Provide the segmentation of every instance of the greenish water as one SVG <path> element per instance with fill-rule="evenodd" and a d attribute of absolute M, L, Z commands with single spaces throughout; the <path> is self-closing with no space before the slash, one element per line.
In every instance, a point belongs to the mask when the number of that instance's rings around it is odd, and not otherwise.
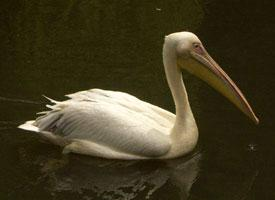
<path fill-rule="evenodd" d="M 273 46 L 275 32 L 273 15 L 275 3 L 264 1 L 173 0 L 169 1 L 91 0 L 82 1 L 24 0 L 2 0 L 0 4 L 0 128 L 0 199 L 22 200 L 43 199 L 161 199 L 227 200 L 267 200 L 275 199 L 274 185 L 274 104 L 274 50 Z M 232 78 L 243 91 L 261 120 L 260 125 L 256 126 L 225 99 L 201 81 L 186 73 L 183 73 L 193 112 L 199 126 L 200 136 L 199 147 L 195 154 L 188 157 L 167 161 L 113 161 L 77 155 L 62 157 L 60 148 L 46 143 L 33 134 L 17 129 L 16 126 L 26 120 L 34 118 L 34 114 L 42 110 L 46 101 L 40 96 L 44 94 L 58 100 L 65 99 L 63 95 L 85 89 L 96 88 L 124 91 L 171 111 L 175 110 L 165 78 L 161 55 L 163 39 L 166 34 L 183 30 L 193 31 L 200 37 L 208 51 Z"/>

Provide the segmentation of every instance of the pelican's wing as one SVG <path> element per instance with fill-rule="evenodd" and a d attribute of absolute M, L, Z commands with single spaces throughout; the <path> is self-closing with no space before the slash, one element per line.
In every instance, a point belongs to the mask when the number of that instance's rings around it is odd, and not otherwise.
<path fill-rule="evenodd" d="M 53 109 L 36 120 L 35 125 L 42 131 L 48 131 L 63 137 L 68 140 L 79 139 L 93 142 L 110 148 L 120 152 L 142 156 L 151 157 L 164 155 L 170 148 L 170 141 L 169 134 L 172 124 L 167 118 L 155 111 L 156 108 L 152 108 L 146 103 L 132 96 L 125 93 L 100 90 L 91 90 L 68 95 L 72 99 L 62 102 L 55 102 L 56 104 L 49 107 Z M 174 116 L 171 113 L 168 118 Z"/>
<path fill-rule="evenodd" d="M 101 101 L 118 104 L 118 105 L 122 105 L 123 107 L 127 107 L 132 110 L 134 110 L 138 112 L 141 112 L 149 117 L 153 118 L 157 121 L 164 126 L 169 126 L 175 122 L 175 116 L 174 114 L 163 109 L 159 107 L 146 102 L 139 99 L 127 93 L 115 91 L 111 91 L 99 89 L 92 89 L 90 90 L 82 91 L 75 93 L 67 95 L 65 95 L 73 100 L 73 101 L 77 99 L 80 100 L 88 100 L 86 99 Z"/>

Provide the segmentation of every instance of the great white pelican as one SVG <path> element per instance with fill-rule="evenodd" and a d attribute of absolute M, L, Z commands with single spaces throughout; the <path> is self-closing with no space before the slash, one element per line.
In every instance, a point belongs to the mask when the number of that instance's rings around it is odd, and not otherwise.
<path fill-rule="evenodd" d="M 252 109 L 242 93 L 232 80 L 210 56 L 197 36 L 190 32 L 177 32 L 166 36 L 163 48 L 163 62 L 167 79 L 175 104 L 175 114 L 167 111 L 159 107 L 143 101 L 127 93 L 97 89 L 88 90 L 66 95 L 70 99 L 60 102 L 49 99 L 54 105 L 46 105 L 52 110 L 41 112 L 42 115 L 35 120 L 29 121 L 19 126 L 19 128 L 36 132 L 53 143 L 63 147 L 63 153 L 77 153 L 112 159 L 170 159 L 185 155 L 193 150 L 197 143 L 198 139 L 198 130 L 190 107 L 186 90 L 182 77 L 182 70 L 185 70 L 203 80 L 222 94 L 227 98 L 246 115 L 257 124 L 259 122 Z"/>

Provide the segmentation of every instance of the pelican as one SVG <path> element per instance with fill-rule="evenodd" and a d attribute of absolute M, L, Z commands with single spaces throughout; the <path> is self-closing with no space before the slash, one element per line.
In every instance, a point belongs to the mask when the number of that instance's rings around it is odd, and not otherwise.
<path fill-rule="evenodd" d="M 218 91 L 227 98 L 246 115 L 257 124 L 259 121 L 243 94 L 230 78 L 210 56 L 197 36 L 190 32 L 177 32 L 166 36 L 163 47 L 163 62 L 168 83 L 175 105 L 175 114 L 167 111 L 159 107 L 143 101 L 127 93 L 97 89 L 88 90 L 66 95 L 69 99 L 61 102 L 49 99 L 53 105 L 46 105 L 51 110 L 38 113 L 42 115 L 34 120 L 25 122 L 18 128 L 36 132 L 54 144 L 59 145 L 63 147 L 63 153 L 76 153 L 111 159 L 122 159 L 126 160 L 137 159 L 169 159 L 179 157 L 187 154 L 193 150 L 197 143 L 198 139 L 198 129 L 192 113 L 184 83 L 182 77 L 182 70 L 185 70 L 203 80 Z"/>

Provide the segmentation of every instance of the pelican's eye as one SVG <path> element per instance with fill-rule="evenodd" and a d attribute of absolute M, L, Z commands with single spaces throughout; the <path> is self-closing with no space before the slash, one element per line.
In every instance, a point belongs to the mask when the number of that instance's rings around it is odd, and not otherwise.
<path fill-rule="evenodd" d="M 193 43 L 193 47 L 195 52 L 202 55 L 204 54 L 203 46 L 202 48 L 201 44 L 197 43 Z"/>
<path fill-rule="evenodd" d="M 197 43 L 195 43 L 193 44 L 194 48 L 198 48 L 200 45 Z"/>

